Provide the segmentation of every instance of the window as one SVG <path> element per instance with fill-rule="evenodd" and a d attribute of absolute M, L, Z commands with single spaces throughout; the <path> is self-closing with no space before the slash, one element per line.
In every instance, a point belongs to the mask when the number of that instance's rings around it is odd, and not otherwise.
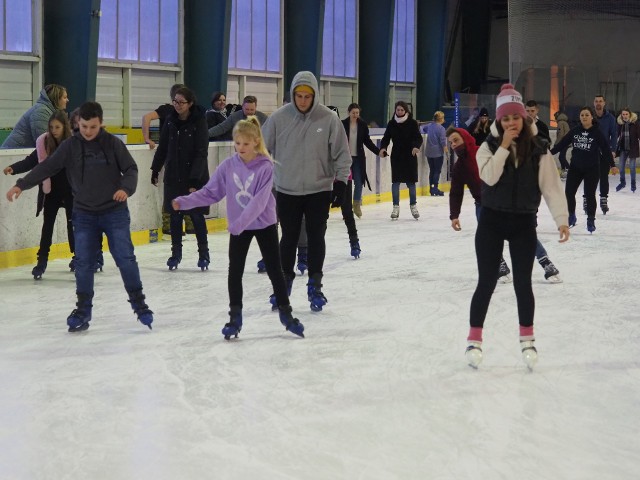
<path fill-rule="evenodd" d="M 326 0 L 325 7 L 323 41 L 322 75 L 338 77 L 356 78 L 356 43 L 357 25 L 356 0 Z"/>
<path fill-rule="evenodd" d="M 179 0 L 102 0 L 98 54 L 99 59 L 132 62 L 147 62 L 173 64 L 178 64 L 179 52 Z"/>
<path fill-rule="evenodd" d="M 416 20 L 415 9 L 415 0 L 396 0 L 395 5 L 394 27 L 391 64 L 391 81 L 411 83 L 415 82 L 414 62 L 415 54 L 415 24 Z"/>
<path fill-rule="evenodd" d="M 280 0 L 234 0 L 232 6 L 229 51 L 229 59 L 228 68 L 233 69 L 238 69 L 280 73 L 281 68 L 280 53 L 280 36 L 281 23 Z"/>
<path fill-rule="evenodd" d="M 0 0 L 0 51 L 5 52 L 28 53 L 34 53 L 33 30 L 33 15 L 32 2 L 23 0 Z"/>

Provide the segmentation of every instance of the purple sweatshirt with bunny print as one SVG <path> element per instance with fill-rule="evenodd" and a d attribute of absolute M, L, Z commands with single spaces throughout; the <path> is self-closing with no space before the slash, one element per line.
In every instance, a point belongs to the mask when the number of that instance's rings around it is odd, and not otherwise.
<path fill-rule="evenodd" d="M 221 162 L 205 186 L 189 195 L 176 198 L 181 210 L 187 210 L 201 206 L 207 206 L 218 202 L 227 196 L 226 203 L 228 230 L 232 235 L 238 235 L 246 230 L 256 230 L 263 229 L 277 222 L 275 203 L 275 199 L 272 193 L 273 175 L 273 162 L 267 157 L 260 154 L 249 163 L 245 163 L 237 153 Z"/>

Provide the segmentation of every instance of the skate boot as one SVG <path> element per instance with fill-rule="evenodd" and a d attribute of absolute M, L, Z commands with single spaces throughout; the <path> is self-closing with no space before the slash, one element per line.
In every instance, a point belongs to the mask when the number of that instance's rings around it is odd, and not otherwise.
<path fill-rule="evenodd" d="M 444 192 L 440 190 L 439 191 L 438 184 L 435 184 L 434 187 L 435 196 L 444 196 Z"/>
<path fill-rule="evenodd" d="M 310 303 L 310 307 L 312 311 L 317 312 L 322 311 L 323 306 L 327 304 L 328 302 L 321 290 L 322 286 L 321 279 L 322 281 L 322 274 L 315 273 L 309 280 L 307 284 L 308 290 L 308 300 Z"/>
<path fill-rule="evenodd" d="M 438 190 L 432 185 L 430 185 L 430 190 L 429 188 L 430 196 L 437 196 L 436 190 Z"/>
<path fill-rule="evenodd" d="M 544 270 L 544 275 L 546 280 L 547 280 L 551 283 L 562 283 L 562 279 L 559 276 L 559 271 L 554 265 L 548 258 L 547 256 L 543 256 L 543 257 L 539 259 L 539 263 Z"/>
<path fill-rule="evenodd" d="M 83 294 L 77 294 L 77 302 L 76 304 L 77 308 L 73 310 L 67 319 L 68 331 L 72 333 L 76 332 L 83 331 L 89 328 L 89 323 L 91 320 L 92 306 L 91 302 L 93 295 Z"/>
<path fill-rule="evenodd" d="M 635 193 L 636 189 L 636 185 L 635 181 L 632 181 L 631 184 L 631 189 L 632 193 Z"/>
<path fill-rule="evenodd" d="M 588 217 L 587 220 L 587 231 L 591 233 L 593 233 L 596 229 L 595 222 L 595 218 L 593 217 Z"/>
<path fill-rule="evenodd" d="M 416 203 L 412 205 L 410 205 L 410 210 L 412 215 L 415 220 L 419 219 L 420 215 L 418 211 Z"/>
<path fill-rule="evenodd" d="M 298 247 L 297 262 L 297 268 L 302 276 L 305 272 L 308 268 L 307 257 L 307 247 Z"/>
<path fill-rule="evenodd" d="M 266 266 L 266 265 L 263 259 L 260 259 L 257 263 L 258 273 L 264 273 L 267 271 Z"/>
<path fill-rule="evenodd" d="M 601 196 L 600 199 L 600 207 L 604 216 L 609 211 L 608 202 L 608 198 L 603 196 Z"/>
<path fill-rule="evenodd" d="M 208 248 L 208 244 L 198 244 L 199 259 L 197 265 L 202 271 L 208 270 L 208 267 L 210 263 L 210 257 Z"/>
<path fill-rule="evenodd" d="M 134 312 L 136 313 L 138 321 L 152 330 L 153 313 L 145 302 L 145 296 L 142 292 L 142 289 L 129 293 L 129 302 Z"/>
<path fill-rule="evenodd" d="M 351 256 L 352 256 L 356 259 L 360 258 L 361 249 L 359 243 L 360 242 L 356 239 L 357 240 L 350 241 L 351 251 Z"/>
<path fill-rule="evenodd" d="M 38 260 L 38 261 L 37 265 L 33 268 L 31 273 L 35 280 L 39 280 L 43 277 L 42 276 L 46 270 L 47 266 L 47 261 Z"/>
<path fill-rule="evenodd" d="M 103 272 L 104 258 L 102 250 L 98 250 L 96 258 L 96 262 L 94 266 L 94 270 L 97 274 L 98 271 Z"/>
<path fill-rule="evenodd" d="M 287 288 L 287 294 L 289 298 L 291 295 L 293 280 L 293 278 L 288 278 L 285 274 L 285 280 Z M 278 310 L 278 306 L 276 298 L 275 293 L 274 293 L 270 295 L 269 301 L 272 306 L 272 311 Z"/>
<path fill-rule="evenodd" d="M 482 342 L 476 341 L 469 341 L 468 346 L 465 352 L 465 356 L 469 365 L 476 370 L 483 359 Z"/>
<path fill-rule="evenodd" d="M 399 216 L 399 205 L 393 205 L 391 216 L 390 216 L 392 220 L 397 220 Z"/>
<path fill-rule="evenodd" d="M 570 228 L 575 226 L 577 222 L 577 218 L 575 214 L 576 213 L 570 213 L 568 219 L 568 225 Z"/>
<path fill-rule="evenodd" d="M 583 196 L 583 210 L 586 216 L 587 212 L 587 200 L 585 196 Z"/>
<path fill-rule="evenodd" d="M 172 253 L 171 257 L 167 260 L 167 267 L 168 265 L 170 271 L 173 270 L 177 269 L 177 268 L 181 261 L 182 257 L 182 249 L 181 247 L 173 246 L 172 249 Z"/>
<path fill-rule="evenodd" d="M 69 267 L 71 273 L 75 272 L 76 264 L 76 259 L 75 255 L 73 255 L 71 260 L 69 264 Z"/>
<path fill-rule="evenodd" d="M 527 340 L 525 341 L 521 340 L 520 343 L 522 353 L 522 357 L 524 362 L 531 371 L 536 364 L 538 359 L 537 350 L 535 346 L 535 340 Z"/>
<path fill-rule="evenodd" d="M 499 269 L 499 276 L 498 278 L 500 282 L 504 284 L 509 283 L 513 280 L 512 279 L 510 274 L 511 272 L 504 258 L 502 258 L 501 261 Z"/>
<path fill-rule="evenodd" d="M 229 311 L 230 321 L 226 323 L 221 332 L 224 336 L 225 340 L 230 340 L 231 336 L 237 337 L 242 328 L 242 309 L 237 306 L 231 306 Z"/>
<path fill-rule="evenodd" d="M 298 319 L 293 317 L 292 313 L 292 309 L 290 305 L 279 307 L 279 319 L 283 326 L 285 326 L 286 330 L 300 337 L 304 338 L 304 325 L 300 323 Z"/>
<path fill-rule="evenodd" d="M 568 169 L 562 169 L 562 171 L 560 173 L 560 177 L 562 181 L 566 181 L 567 176 L 568 172 Z"/>
<path fill-rule="evenodd" d="M 362 214 L 361 205 L 362 205 L 362 201 L 359 201 L 357 200 L 353 202 L 353 213 L 359 218 L 361 218 Z"/>
<path fill-rule="evenodd" d="M 625 188 L 626 186 L 626 184 L 623 180 L 617 187 L 616 185 L 616 190 L 617 192 Z"/>

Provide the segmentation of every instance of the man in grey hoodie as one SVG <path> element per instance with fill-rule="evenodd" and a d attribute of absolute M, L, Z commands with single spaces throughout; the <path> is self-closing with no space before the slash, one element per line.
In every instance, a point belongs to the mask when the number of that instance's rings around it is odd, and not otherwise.
<path fill-rule="evenodd" d="M 338 116 L 326 106 L 320 104 L 318 82 L 312 72 L 300 71 L 294 77 L 290 88 L 292 102 L 275 111 L 262 127 L 266 146 L 273 157 L 275 165 L 274 173 L 277 207 L 282 233 L 280 245 L 282 267 L 290 290 L 295 276 L 294 267 L 296 256 L 296 248 L 304 214 L 308 243 L 308 297 L 313 311 L 320 311 L 327 301 L 322 291 L 323 266 L 326 252 L 325 235 L 330 207 L 341 206 L 350 171 L 351 159 L 346 133 Z"/>

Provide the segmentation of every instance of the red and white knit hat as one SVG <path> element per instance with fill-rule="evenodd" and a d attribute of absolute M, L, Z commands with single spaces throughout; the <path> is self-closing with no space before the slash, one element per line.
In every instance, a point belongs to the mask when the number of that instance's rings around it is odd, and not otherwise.
<path fill-rule="evenodd" d="M 512 84 L 503 84 L 496 101 L 496 120 L 500 120 L 504 116 L 517 114 L 526 119 L 527 114 L 525 110 L 522 95 L 518 92 L 517 92 Z"/>

